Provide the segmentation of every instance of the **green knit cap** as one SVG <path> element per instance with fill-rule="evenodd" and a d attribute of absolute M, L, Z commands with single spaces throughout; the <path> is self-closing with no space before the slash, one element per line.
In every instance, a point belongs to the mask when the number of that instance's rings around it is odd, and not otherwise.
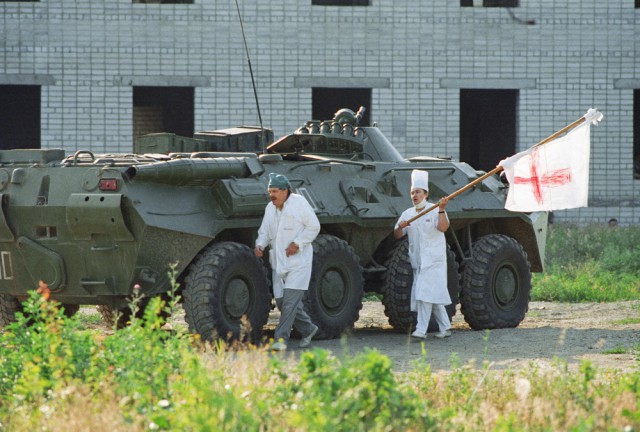
<path fill-rule="evenodd" d="M 268 188 L 286 189 L 290 189 L 291 185 L 287 177 L 281 174 L 273 173 L 269 173 L 269 181 Z"/>

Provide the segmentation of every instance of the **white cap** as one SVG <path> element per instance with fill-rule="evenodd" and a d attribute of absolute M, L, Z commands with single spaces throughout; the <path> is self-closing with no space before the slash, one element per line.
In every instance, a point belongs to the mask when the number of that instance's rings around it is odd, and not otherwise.
<path fill-rule="evenodd" d="M 428 179 L 428 172 L 419 170 L 413 170 L 411 174 L 411 190 L 416 189 L 423 189 L 429 192 Z"/>

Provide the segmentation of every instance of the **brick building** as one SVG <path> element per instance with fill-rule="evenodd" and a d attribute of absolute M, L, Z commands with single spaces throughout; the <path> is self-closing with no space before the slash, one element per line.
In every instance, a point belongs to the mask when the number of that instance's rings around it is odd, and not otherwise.
<path fill-rule="evenodd" d="M 327 118 L 339 107 L 367 106 L 366 123 L 375 122 L 405 156 L 426 155 L 449 156 L 488 171 L 502 158 L 529 147 L 583 115 L 589 107 L 596 107 L 606 115 L 601 125 L 593 129 L 589 208 L 556 212 L 556 220 L 604 223 L 613 216 L 623 224 L 640 223 L 640 52 L 640 0 L 598 1 L 455 0 L 439 1 L 411 0 L 239 0 L 264 125 L 274 129 L 276 138 L 294 130 L 310 118 Z M 259 124 L 235 1 L 187 0 L 93 0 L 88 2 L 43 0 L 14 2 L 0 1 L 0 148 L 63 148 L 70 153 L 82 148 L 98 152 L 131 152 L 134 138 L 142 133 L 167 131 L 189 136 L 195 131 L 226 128 L 243 124 Z"/>

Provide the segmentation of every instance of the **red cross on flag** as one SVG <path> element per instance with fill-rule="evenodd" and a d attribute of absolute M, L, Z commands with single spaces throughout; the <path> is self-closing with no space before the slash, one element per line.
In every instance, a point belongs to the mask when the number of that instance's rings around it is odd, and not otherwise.
<path fill-rule="evenodd" d="M 584 117 L 585 120 L 562 137 L 557 138 L 542 145 L 538 145 L 504 160 L 499 165 L 503 168 L 510 186 L 505 206 L 508 210 L 525 212 L 557 210 L 587 206 L 589 173 L 590 141 L 590 124 L 597 124 L 603 117 L 601 113 L 591 108 Z"/>

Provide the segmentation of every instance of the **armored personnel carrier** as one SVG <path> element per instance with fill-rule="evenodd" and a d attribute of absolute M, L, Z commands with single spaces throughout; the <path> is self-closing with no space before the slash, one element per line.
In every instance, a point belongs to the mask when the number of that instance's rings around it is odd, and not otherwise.
<path fill-rule="evenodd" d="M 239 338 L 244 322 L 250 325 L 250 338 L 259 339 L 272 303 L 267 265 L 254 256 L 252 249 L 267 201 L 268 173 L 275 172 L 288 176 L 295 192 L 304 196 L 313 207 L 323 227 L 314 245 L 313 274 L 304 305 L 325 338 L 337 337 L 358 320 L 364 292 L 381 292 L 389 321 L 396 330 L 408 333 L 415 325 L 415 315 L 408 310 L 412 276 L 406 240 L 396 241 L 391 231 L 401 212 L 412 204 L 409 195 L 411 169 L 429 171 L 431 202 L 451 193 L 482 175 L 467 164 L 434 157 L 403 158 L 377 127 L 359 127 L 361 112 L 342 109 L 330 121 L 314 121 L 260 150 L 273 134 L 247 128 L 228 129 L 223 133 L 200 133 L 191 139 L 162 134 L 146 137 L 136 150 L 139 154 L 96 155 L 84 150 L 67 157 L 61 149 L 0 151 L 0 321 L 11 322 L 28 290 L 36 288 L 40 279 L 49 285 L 53 297 L 72 311 L 82 304 L 97 304 L 106 312 L 126 311 L 135 286 L 144 297 L 164 294 L 170 289 L 169 268 L 175 265 L 189 328 L 205 337 Z M 465 319 L 474 330 L 518 326 L 527 311 L 531 285 L 531 271 L 542 271 L 548 214 L 513 213 L 504 209 L 507 186 L 492 176 L 450 202 L 447 208 L 452 227 L 446 233 L 448 244 L 449 291 L 454 302 L 448 309 L 453 315 L 458 298 Z"/>

